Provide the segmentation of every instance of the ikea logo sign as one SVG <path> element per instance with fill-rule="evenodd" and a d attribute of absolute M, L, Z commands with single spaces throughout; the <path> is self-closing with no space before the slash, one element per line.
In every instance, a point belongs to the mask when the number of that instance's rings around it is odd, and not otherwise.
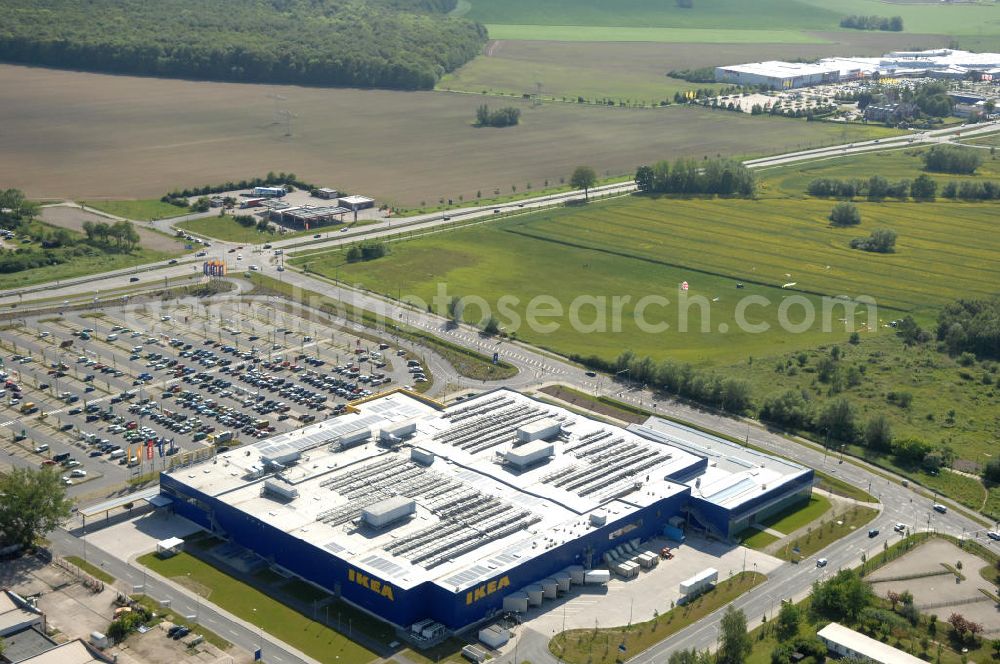
<path fill-rule="evenodd" d="M 394 601 L 394 595 L 392 586 L 379 580 L 352 569 L 348 569 L 348 580 L 357 584 L 391 601 Z"/>
<path fill-rule="evenodd" d="M 492 580 L 466 593 L 466 604 L 470 605 L 492 594 L 510 586 L 509 576 L 503 576 L 498 579 Z"/>

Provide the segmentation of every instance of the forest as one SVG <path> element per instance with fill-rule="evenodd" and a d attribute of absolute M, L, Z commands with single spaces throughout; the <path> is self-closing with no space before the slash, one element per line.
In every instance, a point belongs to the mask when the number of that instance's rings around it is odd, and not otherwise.
<path fill-rule="evenodd" d="M 225 81 L 431 90 L 439 78 L 478 55 L 486 39 L 486 27 L 471 21 L 443 16 L 455 6 L 455 0 L 162 0 L 0 0 L 0 61 L 114 73 Z"/>

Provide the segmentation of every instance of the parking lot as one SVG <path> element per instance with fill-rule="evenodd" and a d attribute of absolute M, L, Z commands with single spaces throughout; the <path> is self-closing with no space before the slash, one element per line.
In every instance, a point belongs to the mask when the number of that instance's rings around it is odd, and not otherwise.
<path fill-rule="evenodd" d="M 80 497 L 140 478 L 169 466 L 187 453 L 245 443 L 343 413 L 348 402 L 388 389 L 428 382 L 421 361 L 366 333 L 356 334 L 314 323 L 303 316 L 257 303 L 232 301 L 207 308 L 190 303 L 166 310 L 141 305 L 93 313 L 71 312 L 9 321 L 0 342 L 0 443 L 7 452 L 31 463 L 59 466 L 71 494 Z"/>

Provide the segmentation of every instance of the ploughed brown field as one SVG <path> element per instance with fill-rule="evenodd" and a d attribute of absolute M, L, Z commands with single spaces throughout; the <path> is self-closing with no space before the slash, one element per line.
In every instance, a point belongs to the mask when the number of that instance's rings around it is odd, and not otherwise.
<path fill-rule="evenodd" d="M 760 155 L 869 137 L 871 130 L 686 108 L 631 109 L 555 103 L 532 109 L 525 101 L 456 93 L 375 91 L 216 83 L 104 75 L 0 64 L 0 186 L 21 188 L 34 198 L 154 198 L 173 188 L 218 183 L 285 171 L 316 184 L 369 195 L 405 207 L 443 198 L 490 196 L 496 188 L 508 194 L 514 184 L 522 192 L 529 181 L 538 190 L 547 178 L 554 185 L 580 164 L 591 164 L 600 176 L 631 173 L 638 165 L 665 158 L 722 154 Z M 521 126 L 506 129 L 476 128 L 470 124 L 480 103 L 524 104 Z"/>

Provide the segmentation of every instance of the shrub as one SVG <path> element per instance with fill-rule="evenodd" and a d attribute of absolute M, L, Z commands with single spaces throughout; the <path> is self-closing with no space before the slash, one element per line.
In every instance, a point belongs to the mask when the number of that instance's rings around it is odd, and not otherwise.
<path fill-rule="evenodd" d="M 881 228 L 875 230 L 866 238 L 856 238 L 852 240 L 850 244 L 851 248 L 858 249 L 869 252 L 880 253 L 894 253 L 894 249 L 897 236 L 896 232 L 890 229 Z"/>
<path fill-rule="evenodd" d="M 834 206 L 829 216 L 829 220 L 835 225 L 842 226 L 857 225 L 861 223 L 861 217 L 860 212 L 854 204 L 847 202 L 841 202 Z"/>

